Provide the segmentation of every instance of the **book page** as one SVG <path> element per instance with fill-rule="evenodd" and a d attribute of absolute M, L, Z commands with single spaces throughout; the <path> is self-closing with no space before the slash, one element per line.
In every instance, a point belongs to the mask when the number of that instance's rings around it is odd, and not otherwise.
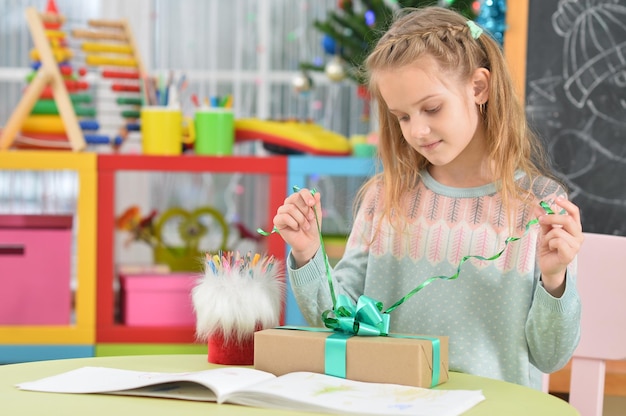
<path fill-rule="evenodd" d="M 18 389 L 45 392 L 68 393 L 93 393 L 124 394 L 176 398 L 192 400 L 215 401 L 221 396 L 226 395 L 240 388 L 274 378 L 272 374 L 250 368 L 240 367 L 227 367 L 201 371 L 174 373 L 136 371 L 101 367 L 84 367 L 68 372 L 34 381 L 17 384 Z"/>
<path fill-rule="evenodd" d="M 291 410 L 295 409 L 349 415 L 420 415 L 455 416 L 464 412 L 485 399 L 481 391 L 457 390 L 437 390 L 390 384 L 359 382 L 316 373 L 297 372 L 284 375 L 272 380 L 258 384 L 233 393 L 227 397 L 225 402 L 251 406 Z"/>
<path fill-rule="evenodd" d="M 100 394 L 136 396 L 164 398 L 198 401 L 214 402 L 218 401 L 214 392 L 206 387 L 197 383 L 181 381 L 181 382 L 162 383 L 133 389 L 113 391 L 108 391 Z"/>

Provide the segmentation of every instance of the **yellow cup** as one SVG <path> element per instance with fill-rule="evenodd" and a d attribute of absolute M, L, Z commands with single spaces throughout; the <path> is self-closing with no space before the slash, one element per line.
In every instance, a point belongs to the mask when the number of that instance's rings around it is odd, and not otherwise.
<path fill-rule="evenodd" d="M 186 126 L 189 122 L 188 118 L 184 118 L 180 109 L 174 108 L 155 106 L 150 106 L 141 108 L 141 121 L 140 125 L 142 138 L 142 146 L 143 154 L 154 155 L 180 155 L 182 151 L 183 140 L 186 127 L 190 128 L 190 135 L 193 136 L 193 123 L 189 126 Z M 190 140 L 194 140 L 191 136 Z"/>

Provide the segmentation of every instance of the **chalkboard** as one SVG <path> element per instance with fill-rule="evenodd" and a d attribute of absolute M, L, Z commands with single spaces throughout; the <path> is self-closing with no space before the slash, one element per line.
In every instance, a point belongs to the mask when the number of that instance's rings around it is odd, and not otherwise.
<path fill-rule="evenodd" d="M 570 197 L 582 210 L 583 231 L 606 234 L 626 235 L 626 0 L 529 0 L 526 83 L 526 108 L 531 127 L 544 139 L 556 169 L 570 190 Z"/>

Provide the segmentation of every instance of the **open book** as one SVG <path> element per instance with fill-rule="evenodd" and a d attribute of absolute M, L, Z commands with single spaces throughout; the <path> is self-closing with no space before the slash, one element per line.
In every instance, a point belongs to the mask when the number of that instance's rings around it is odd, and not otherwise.
<path fill-rule="evenodd" d="M 96 393 L 146 396 L 217 402 L 278 409 L 360 415 L 459 415 L 483 400 L 482 391 L 458 390 L 433 390 L 399 385 L 359 382 L 316 373 L 296 372 L 277 377 L 270 373 L 246 367 L 224 367 L 202 371 L 179 373 L 147 372 L 100 367 L 83 367 L 68 372 L 34 381 L 17 384 L 18 389 L 45 392 L 68 393 Z"/>

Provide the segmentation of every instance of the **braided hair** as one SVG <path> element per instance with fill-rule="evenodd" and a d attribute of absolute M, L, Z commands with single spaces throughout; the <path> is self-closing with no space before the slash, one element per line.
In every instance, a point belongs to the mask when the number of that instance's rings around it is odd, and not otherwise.
<path fill-rule="evenodd" d="M 380 127 L 379 153 L 384 171 L 370 180 L 360 192 L 357 202 L 362 200 L 368 187 L 373 183 L 382 184 L 384 189 L 384 213 L 389 219 L 392 212 L 400 213 L 401 198 L 405 191 L 417 184 L 420 171 L 428 167 L 431 163 L 404 140 L 397 118 L 390 113 L 378 87 L 377 73 L 413 64 L 426 54 L 434 58 L 442 72 L 461 81 L 469 81 L 476 68 L 486 68 L 490 73 L 488 102 L 477 108 L 485 128 L 489 157 L 494 163 L 493 177 L 498 178 L 497 184 L 505 207 L 512 221 L 515 214 L 514 201 L 526 203 L 535 202 L 528 185 L 520 186 L 515 180 L 515 171 L 520 170 L 526 173 L 529 180 L 541 175 L 553 177 L 548 167 L 547 158 L 539 140 L 528 128 L 524 109 L 516 94 L 512 80 L 503 55 L 497 42 L 460 14 L 449 9 L 436 6 L 419 9 L 401 8 L 389 29 L 379 40 L 365 62 L 365 72 L 371 94 L 378 104 L 378 119 Z"/>

